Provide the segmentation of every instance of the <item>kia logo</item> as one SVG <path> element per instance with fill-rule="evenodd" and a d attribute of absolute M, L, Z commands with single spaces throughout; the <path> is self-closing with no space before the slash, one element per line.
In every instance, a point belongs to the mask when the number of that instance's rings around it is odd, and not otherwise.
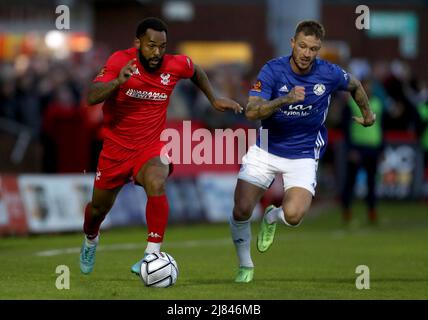
<path fill-rule="evenodd" d="M 312 109 L 312 105 L 305 106 L 301 104 L 299 105 L 289 105 L 289 110 L 297 110 L 299 111 L 310 110 Z"/>

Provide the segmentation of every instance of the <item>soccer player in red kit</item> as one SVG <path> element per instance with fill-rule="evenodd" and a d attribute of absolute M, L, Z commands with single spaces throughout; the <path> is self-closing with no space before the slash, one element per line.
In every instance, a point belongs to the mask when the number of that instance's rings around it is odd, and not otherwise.
<path fill-rule="evenodd" d="M 99 158 L 92 199 L 85 208 L 84 230 L 85 236 L 80 255 L 80 269 L 85 274 L 90 273 L 94 267 L 96 247 L 98 243 L 100 225 L 111 208 L 120 189 L 132 178 L 134 183 L 143 187 L 147 195 L 146 217 L 148 230 L 148 240 L 144 255 L 160 251 L 168 218 L 168 203 L 165 191 L 166 180 L 171 172 L 171 165 L 166 165 L 161 152 L 163 144 L 160 140 L 160 136 L 165 127 L 167 108 L 172 91 L 180 79 L 189 78 L 207 97 L 214 108 L 220 111 L 231 110 L 241 113 L 242 107 L 234 101 L 226 98 L 218 98 L 214 94 L 206 73 L 187 56 L 165 54 L 167 42 L 167 27 L 162 20 L 155 18 L 147 18 L 139 24 L 136 34 L 136 47 L 113 53 L 93 82 L 88 94 L 88 104 L 93 105 L 104 101 L 103 109 L 104 119 L 103 127 L 104 133 L 104 143 Z M 138 274 L 141 260 L 132 266 L 131 271 Z"/>

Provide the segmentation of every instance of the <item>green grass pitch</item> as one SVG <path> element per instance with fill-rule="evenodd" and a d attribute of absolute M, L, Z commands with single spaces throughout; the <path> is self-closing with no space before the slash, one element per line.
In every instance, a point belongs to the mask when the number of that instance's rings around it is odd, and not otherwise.
<path fill-rule="evenodd" d="M 145 228 L 141 227 L 103 231 L 94 271 L 90 276 L 79 273 L 78 252 L 83 238 L 81 234 L 39 236 L 0 239 L 0 299 L 198 299 L 424 299 L 428 299 L 428 205 L 403 202 L 386 202 L 380 204 L 380 223 L 376 226 L 367 226 L 364 206 L 360 202 L 355 206 L 353 222 L 348 226 L 342 225 L 338 208 L 332 207 L 307 217 L 299 228 L 278 227 L 275 242 L 269 251 L 263 254 L 257 252 L 255 245 L 258 223 L 253 223 L 252 254 L 256 266 L 254 282 L 247 284 L 235 284 L 233 280 L 236 270 L 236 256 L 230 239 L 228 224 L 175 225 L 168 228 L 163 250 L 169 253 L 177 260 L 180 273 L 176 285 L 166 289 L 146 288 L 138 277 L 130 273 L 130 266 L 142 256 L 145 246 Z M 58 290 L 55 285 L 58 276 L 55 272 L 57 265 L 68 265 L 70 272 L 70 290 Z M 357 265 L 367 265 L 370 270 L 370 289 L 358 290 L 355 285 Z"/>

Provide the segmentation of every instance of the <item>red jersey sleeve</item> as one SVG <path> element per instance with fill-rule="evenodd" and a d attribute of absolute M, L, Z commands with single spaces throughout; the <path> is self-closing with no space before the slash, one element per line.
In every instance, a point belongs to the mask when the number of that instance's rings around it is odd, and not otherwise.
<path fill-rule="evenodd" d="M 123 66 L 123 62 L 120 56 L 120 52 L 114 52 L 108 59 L 106 63 L 95 78 L 94 78 L 93 82 L 108 82 L 113 80 L 117 78 Z"/>
<path fill-rule="evenodd" d="M 178 58 L 180 62 L 180 73 L 182 78 L 190 78 L 193 76 L 194 72 L 194 65 L 192 61 L 189 57 L 184 55 L 179 55 Z"/>

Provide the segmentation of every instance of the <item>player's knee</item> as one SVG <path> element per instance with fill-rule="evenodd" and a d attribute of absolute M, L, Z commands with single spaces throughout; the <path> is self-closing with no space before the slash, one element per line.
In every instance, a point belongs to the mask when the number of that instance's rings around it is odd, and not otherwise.
<path fill-rule="evenodd" d="M 92 203 L 91 210 L 92 208 L 91 212 L 92 216 L 97 217 L 102 217 L 106 215 L 107 215 L 108 211 L 110 210 L 111 206 L 102 204 Z"/>
<path fill-rule="evenodd" d="M 253 208 L 251 203 L 240 202 L 236 202 L 233 211 L 233 216 L 235 220 L 239 221 L 243 221 L 248 220 L 251 216 L 253 209 Z"/>
<path fill-rule="evenodd" d="M 302 216 L 294 215 L 286 215 L 285 218 L 288 223 L 293 226 L 295 226 L 299 224 L 302 219 Z"/>
<path fill-rule="evenodd" d="M 286 220 L 289 224 L 294 226 L 299 224 L 306 212 L 307 211 L 303 208 L 298 206 L 288 205 L 284 208 L 284 212 L 285 218 Z"/>
<path fill-rule="evenodd" d="M 166 190 L 166 179 L 162 177 L 154 177 L 150 179 L 147 179 L 147 181 L 145 185 L 146 191 L 149 196 L 155 196 L 164 194 Z"/>

